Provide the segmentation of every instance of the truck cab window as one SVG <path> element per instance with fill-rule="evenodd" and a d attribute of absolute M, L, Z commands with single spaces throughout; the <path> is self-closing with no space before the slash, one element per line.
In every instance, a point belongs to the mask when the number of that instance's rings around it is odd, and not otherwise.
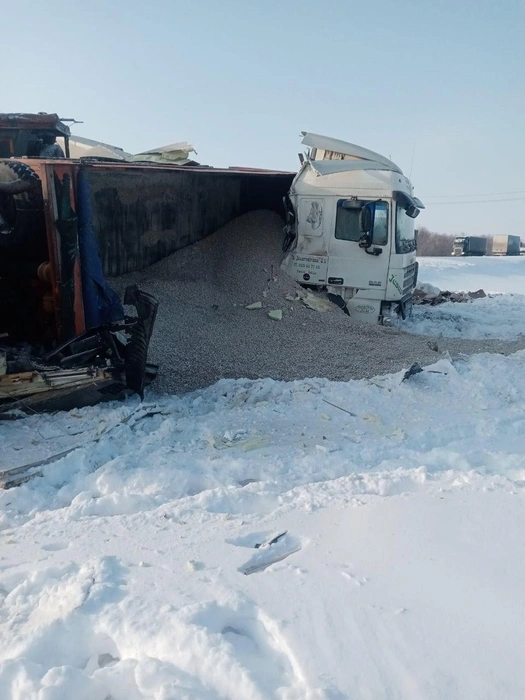
<path fill-rule="evenodd" d="M 396 203 L 396 253 L 408 253 L 414 251 L 416 248 L 414 219 L 409 217 L 403 207 Z"/>
<path fill-rule="evenodd" d="M 388 240 L 388 206 L 386 202 L 376 202 L 375 205 L 374 222 L 372 240 L 372 244 L 382 246 L 386 245 Z"/>
<path fill-rule="evenodd" d="M 372 205 L 373 217 L 372 244 L 383 246 L 387 244 L 388 240 L 388 206 L 387 202 L 381 201 L 372 202 L 368 200 L 338 200 L 335 231 L 335 235 L 336 239 L 358 242 L 363 235 L 359 226 L 359 216 L 361 208 L 366 204 Z"/>

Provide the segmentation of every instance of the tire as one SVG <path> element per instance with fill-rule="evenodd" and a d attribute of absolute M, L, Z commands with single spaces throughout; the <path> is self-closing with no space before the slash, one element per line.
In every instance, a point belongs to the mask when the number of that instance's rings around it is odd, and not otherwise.
<path fill-rule="evenodd" d="M 4 256 L 13 260 L 21 259 L 42 262 L 47 261 L 47 243 L 44 210 L 44 204 L 40 179 L 33 169 L 24 163 L 14 161 L 0 162 L 0 249 Z"/>
<path fill-rule="evenodd" d="M 35 187 L 40 181 L 38 176 L 27 164 L 14 161 L 0 162 L 0 193 L 4 194 L 13 195 L 19 194 L 27 191 Z"/>

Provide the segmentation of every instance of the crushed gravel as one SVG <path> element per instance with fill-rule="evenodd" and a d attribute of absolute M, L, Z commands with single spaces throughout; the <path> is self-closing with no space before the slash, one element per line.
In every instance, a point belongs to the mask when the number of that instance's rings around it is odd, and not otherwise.
<path fill-rule="evenodd" d="M 452 357 L 479 352 L 501 352 L 506 354 L 525 347 L 525 338 L 512 342 L 495 340 L 431 339 L 376 325 L 363 324 L 352 320 L 335 306 L 324 312 L 307 308 L 301 301 L 293 300 L 302 289 L 280 269 L 283 220 L 274 212 L 254 211 L 237 218 L 206 239 L 190 246 L 141 271 L 112 279 L 112 285 L 120 291 L 133 282 L 157 296 L 160 302 L 157 320 L 150 348 L 150 360 L 161 366 L 154 388 L 161 391 L 184 392 L 207 386 L 221 378 L 271 378 L 285 380 L 321 377 L 337 380 L 369 377 L 399 370 L 414 363 L 431 364 L 448 351 Z M 282 310 L 282 320 L 273 320 L 267 313 Z M 247 309 L 247 306 L 261 302 L 261 308 Z M 438 348 L 437 352 L 428 346 L 435 343 Z"/>

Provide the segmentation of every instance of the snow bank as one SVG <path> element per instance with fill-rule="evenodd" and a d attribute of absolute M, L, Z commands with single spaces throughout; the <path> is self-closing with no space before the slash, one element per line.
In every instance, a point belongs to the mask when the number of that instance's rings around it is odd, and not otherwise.
<path fill-rule="evenodd" d="M 446 700 L 525 697 L 525 676 L 520 657 L 524 645 L 522 584 L 525 574 L 524 451 L 525 351 L 511 356 L 481 355 L 453 363 L 446 359 L 403 382 L 404 373 L 340 384 L 319 379 L 293 382 L 223 380 L 208 389 L 180 397 L 150 397 L 139 413 L 136 400 L 0 424 L 1 469 L 80 444 L 77 450 L 44 468 L 42 476 L 0 495 L 2 550 L 0 583 L 0 697 L 9 700 L 131 700 L 179 698 L 283 699 L 396 698 Z M 133 410 L 136 419 L 121 422 Z"/>
<path fill-rule="evenodd" d="M 511 340 L 525 334 L 525 294 L 502 294 L 461 303 L 446 302 L 437 306 L 414 306 L 412 317 L 398 326 L 407 332 L 437 337 L 476 339 L 494 339 Z"/>
<path fill-rule="evenodd" d="M 480 257 L 453 257 L 435 258 L 425 257 L 417 258 L 420 266 L 419 275 L 420 280 L 443 289 L 454 291 L 472 291 L 482 288 L 488 293 L 512 293 L 525 294 L 525 256 L 503 257 L 482 256 Z"/>
<path fill-rule="evenodd" d="M 489 298 L 478 299 L 462 304 L 446 303 L 433 307 L 415 305 L 412 318 L 398 327 L 410 333 L 439 337 L 474 339 L 490 339 L 513 340 L 525 334 L 525 261 L 525 257 L 420 258 L 419 286 L 429 293 L 436 293 L 435 289 L 456 292 L 470 292 L 481 289 L 490 294 Z"/>

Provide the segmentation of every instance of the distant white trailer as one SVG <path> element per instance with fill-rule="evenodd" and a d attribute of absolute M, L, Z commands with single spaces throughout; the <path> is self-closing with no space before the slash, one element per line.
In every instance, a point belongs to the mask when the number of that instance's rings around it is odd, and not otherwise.
<path fill-rule="evenodd" d="M 520 255 L 521 243 L 520 236 L 512 235 L 495 235 L 492 240 L 491 255 L 503 255 L 507 256 L 514 255 Z"/>

